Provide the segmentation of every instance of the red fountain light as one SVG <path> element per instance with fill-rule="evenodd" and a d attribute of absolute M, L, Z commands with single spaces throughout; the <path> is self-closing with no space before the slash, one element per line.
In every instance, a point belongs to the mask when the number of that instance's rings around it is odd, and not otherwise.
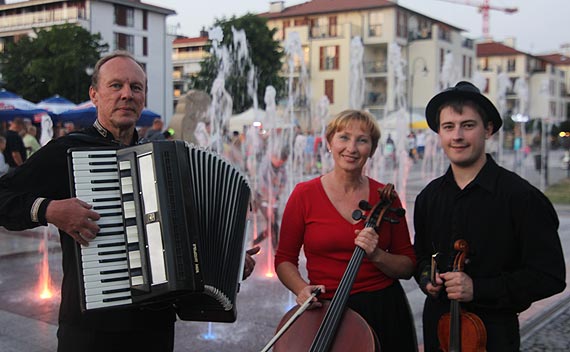
<path fill-rule="evenodd" d="M 54 291 L 52 287 L 50 271 L 49 266 L 48 255 L 47 236 L 44 236 L 44 239 L 40 243 L 39 252 L 42 253 L 42 260 L 40 265 L 38 287 L 39 298 L 43 300 L 52 298 L 54 295 Z"/>

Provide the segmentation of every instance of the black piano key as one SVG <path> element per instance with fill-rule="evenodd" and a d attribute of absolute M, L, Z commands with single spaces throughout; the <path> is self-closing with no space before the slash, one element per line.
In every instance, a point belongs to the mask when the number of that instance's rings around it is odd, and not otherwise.
<path fill-rule="evenodd" d="M 100 244 L 96 247 L 99 248 L 103 248 L 119 246 L 123 246 L 126 244 L 123 242 L 117 242 L 113 243 L 106 243 Z"/>
<path fill-rule="evenodd" d="M 130 288 L 123 288 L 119 289 L 115 289 L 107 290 L 102 291 L 102 294 L 110 294 L 124 292 L 129 292 L 130 290 Z M 107 301 L 115 300 L 117 299 L 106 299 L 102 300 L 104 301 L 108 300 Z"/>
<path fill-rule="evenodd" d="M 119 197 L 109 197 L 105 198 L 101 198 L 93 199 L 92 201 L 93 203 L 100 202 L 120 202 L 121 200 L 121 198 Z"/>
<path fill-rule="evenodd" d="M 108 302 L 121 301 L 126 299 L 130 299 L 132 297 L 129 295 L 127 296 L 122 297 L 108 298 L 104 299 L 101 301 L 105 303 Z M 120 290 L 119 292 L 121 292 Z"/>
<path fill-rule="evenodd" d="M 119 254 L 126 253 L 126 250 L 115 250 L 117 251 L 102 252 L 98 252 L 97 255 L 101 256 L 110 255 L 114 255 Z"/>
<path fill-rule="evenodd" d="M 126 268 L 122 269 L 106 270 L 104 270 L 99 272 L 100 275 L 106 275 L 118 273 L 124 273 L 128 272 L 128 269 Z"/>
<path fill-rule="evenodd" d="M 121 207 L 121 205 L 119 204 L 114 204 L 116 205 L 97 206 L 93 206 L 93 210 L 99 210 L 116 209 L 120 209 Z M 122 213 L 123 212 L 119 213 L 122 214 Z M 112 213 L 115 214 L 117 213 Z"/>
<path fill-rule="evenodd" d="M 116 168 L 110 168 L 94 169 L 90 169 L 89 172 L 94 174 L 99 173 L 116 172 L 119 170 L 115 167 Z"/>
<path fill-rule="evenodd" d="M 91 191 L 96 192 L 113 191 L 120 191 L 120 187 L 95 187 L 91 189 Z"/>
<path fill-rule="evenodd" d="M 120 258 L 104 259 L 99 260 L 98 262 L 102 264 L 105 263 L 119 262 L 126 261 L 127 259 L 125 256 L 124 258 Z"/>
<path fill-rule="evenodd" d="M 129 279 L 129 277 L 127 276 L 123 277 L 118 277 L 114 278 L 102 279 L 99 281 L 102 283 L 107 283 L 120 281 L 124 281 Z"/>
<path fill-rule="evenodd" d="M 111 213 L 103 213 L 99 215 L 102 217 L 107 217 L 120 216 L 124 213 L 120 212 L 115 212 Z M 120 208 L 120 205 L 119 206 Z"/>

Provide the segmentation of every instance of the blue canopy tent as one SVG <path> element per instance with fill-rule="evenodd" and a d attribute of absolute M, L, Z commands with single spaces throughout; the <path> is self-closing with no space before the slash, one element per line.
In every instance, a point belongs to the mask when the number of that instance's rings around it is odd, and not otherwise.
<path fill-rule="evenodd" d="M 92 124 L 95 120 L 97 115 L 95 106 L 90 101 L 79 104 L 76 108 L 57 114 L 57 118 L 53 119 L 57 122 L 73 122 L 77 126 L 87 126 Z M 145 108 L 142 112 L 141 116 L 136 125 L 141 127 L 146 126 L 151 126 L 154 119 L 161 117 L 157 113 Z"/>
<path fill-rule="evenodd" d="M 48 111 L 41 109 L 35 104 L 22 98 L 16 94 L 1 88 L 0 93 L 0 121 L 9 121 L 17 117 L 28 118 L 35 122 L 41 121 L 41 116 L 48 113 Z"/>
<path fill-rule="evenodd" d="M 63 112 L 77 107 L 77 105 L 65 98 L 58 95 L 53 96 L 45 99 L 41 101 L 37 104 L 38 107 L 46 110 L 56 114 L 59 114 Z"/>

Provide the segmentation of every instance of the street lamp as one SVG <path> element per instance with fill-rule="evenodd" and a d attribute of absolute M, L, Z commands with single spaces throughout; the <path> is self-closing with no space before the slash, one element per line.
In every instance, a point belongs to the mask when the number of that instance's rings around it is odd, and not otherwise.
<path fill-rule="evenodd" d="M 416 57 L 413 62 L 413 63 L 409 68 L 410 83 L 409 92 L 409 115 L 410 113 L 409 122 L 409 128 L 412 132 L 413 122 L 413 105 L 414 101 L 413 100 L 414 80 L 414 76 L 416 69 L 417 63 L 420 62 L 423 66 L 420 72 L 423 74 L 424 78 L 429 72 L 426 61 L 423 57 Z"/>

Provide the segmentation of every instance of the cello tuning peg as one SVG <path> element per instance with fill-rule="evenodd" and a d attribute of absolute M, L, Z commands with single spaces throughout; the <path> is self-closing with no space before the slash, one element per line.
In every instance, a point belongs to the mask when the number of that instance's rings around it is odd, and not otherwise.
<path fill-rule="evenodd" d="M 357 209 L 358 210 L 354 210 L 352 214 L 352 218 L 356 221 L 360 220 L 365 218 L 363 212 L 361 210 Z"/>
<path fill-rule="evenodd" d="M 400 222 L 398 219 L 390 218 L 392 217 L 386 217 L 386 216 L 382 218 L 383 220 L 388 222 L 392 224 L 396 224 Z"/>
<path fill-rule="evenodd" d="M 365 200 L 361 200 L 359 203 L 359 208 L 365 211 L 371 210 L 372 208 L 372 206 Z"/>
<path fill-rule="evenodd" d="M 398 217 L 402 217 L 405 216 L 406 210 L 402 208 L 392 208 L 388 209 L 392 212 L 394 212 Z"/>

